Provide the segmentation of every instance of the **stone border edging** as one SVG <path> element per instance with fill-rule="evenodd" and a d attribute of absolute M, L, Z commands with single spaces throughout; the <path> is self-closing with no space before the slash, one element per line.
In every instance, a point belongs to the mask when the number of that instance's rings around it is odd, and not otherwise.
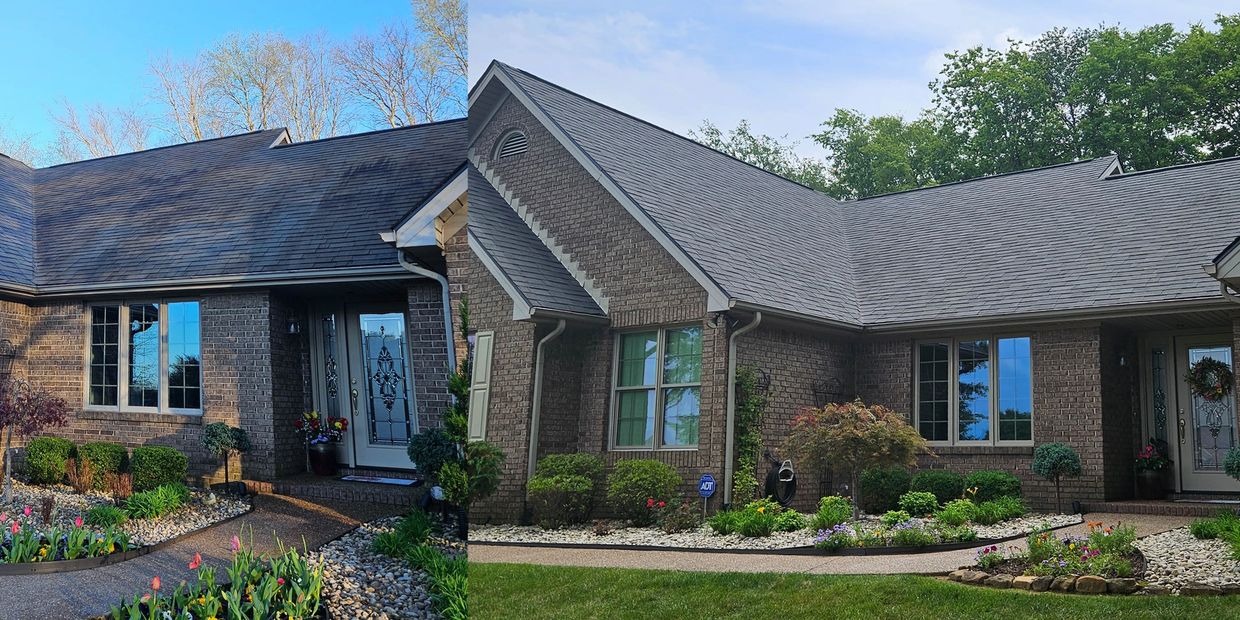
<path fill-rule="evenodd" d="M 117 564 L 161 550 L 187 537 L 209 528 L 224 524 L 248 515 L 255 508 L 252 502 L 246 511 L 228 518 L 165 540 L 158 543 L 119 553 L 113 553 L 102 556 L 48 562 L 0 563 L 0 576 L 16 576 L 73 572 Z"/>

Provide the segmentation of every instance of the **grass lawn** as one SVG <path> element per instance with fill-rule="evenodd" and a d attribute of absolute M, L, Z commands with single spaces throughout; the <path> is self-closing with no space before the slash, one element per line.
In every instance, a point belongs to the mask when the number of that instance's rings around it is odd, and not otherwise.
<path fill-rule="evenodd" d="M 471 563 L 469 590 L 470 617 L 475 619 L 602 618 L 772 618 L 895 619 L 952 618 L 1017 620 L 1031 618 L 1062 619 L 1121 618 L 1230 618 L 1240 616 L 1240 600 L 1232 598 L 1126 597 L 1066 595 L 985 589 L 916 576 L 846 576 L 787 574 L 712 573 Z"/>

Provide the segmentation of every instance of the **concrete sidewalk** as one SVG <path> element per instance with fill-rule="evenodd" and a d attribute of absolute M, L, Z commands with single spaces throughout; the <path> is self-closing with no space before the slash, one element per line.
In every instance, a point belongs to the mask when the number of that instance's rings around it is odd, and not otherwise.
<path fill-rule="evenodd" d="M 468 546 L 470 562 L 489 563 L 519 563 L 549 565 L 721 572 L 803 573 L 814 574 L 943 574 L 975 562 L 976 549 L 904 555 L 848 556 L 814 556 L 738 553 L 709 553 L 686 551 L 635 551 L 620 549 L 583 549 L 544 547 L 514 547 L 472 543 Z M 1101 521 L 1108 525 L 1122 523 L 1136 527 L 1138 536 L 1145 536 L 1181 527 L 1192 521 L 1192 517 L 1180 517 L 1095 513 L 1086 516 L 1085 521 Z M 1056 536 L 1083 534 L 1087 531 L 1086 524 L 1057 529 Z M 1004 543 L 1008 546 L 1024 547 L 1023 539 Z"/>
<path fill-rule="evenodd" d="M 164 588 L 171 591 L 183 580 L 196 579 L 196 573 L 186 567 L 195 553 L 201 553 L 205 564 L 217 566 L 217 574 L 231 561 L 230 538 L 240 534 L 247 545 L 252 527 L 254 547 L 264 552 L 273 550 L 276 536 L 288 546 L 302 547 L 303 541 L 312 550 L 350 531 L 363 522 L 400 513 L 402 509 L 392 506 L 328 502 L 312 503 L 284 496 L 259 495 L 254 498 L 254 509 L 244 516 L 194 533 L 158 551 L 122 563 L 89 570 L 55 574 L 0 577 L 0 620 L 26 620 L 38 618 L 85 618 L 108 613 L 112 605 L 148 590 L 153 576 L 160 576 Z"/>

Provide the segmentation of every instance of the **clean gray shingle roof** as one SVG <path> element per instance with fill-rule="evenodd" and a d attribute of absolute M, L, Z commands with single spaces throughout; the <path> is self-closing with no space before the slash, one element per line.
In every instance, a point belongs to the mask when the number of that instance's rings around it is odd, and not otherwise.
<path fill-rule="evenodd" d="M 601 317 L 606 315 L 596 303 L 481 174 L 470 164 L 469 169 L 469 230 L 529 305 L 534 308 Z"/>
<path fill-rule="evenodd" d="M 394 251 L 376 234 L 422 201 L 459 167 L 464 157 L 465 123 L 463 119 L 273 147 L 282 130 L 269 130 L 33 170 L 29 194 L 34 213 L 34 282 L 40 287 L 170 280 L 395 265 Z M 0 186 L 11 186 L 0 175 Z M 15 190 L 3 187 L 0 196 Z"/>
<path fill-rule="evenodd" d="M 1240 231 L 1240 160 L 1225 160 L 1101 178 L 1114 162 L 1113 156 L 842 203 L 501 63 L 495 64 L 731 297 L 742 301 L 866 328 L 932 321 L 964 321 L 1050 311 L 1087 311 L 1160 303 L 1218 299 L 1217 284 L 1200 269 Z"/>
<path fill-rule="evenodd" d="M 30 200 L 30 187 L 33 170 L 22 163 L 0 154 L 0 281 L 28 287 L 34 285 L 34 215 Z"/>

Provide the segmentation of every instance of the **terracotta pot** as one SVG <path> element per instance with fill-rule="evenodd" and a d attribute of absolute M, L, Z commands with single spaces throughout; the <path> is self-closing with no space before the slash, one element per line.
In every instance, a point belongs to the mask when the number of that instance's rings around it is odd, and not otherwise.
<path fill-rule="evenodd" d="M 1139 499 L 1160 500 L 1166 498 L 1168 486 L 1167 482 L 1169 470 L 1147 471 L 1136 472 L 1137 484 L 1137 495 Z"/>
<path fill-rule="evenodd" d="M 308 445 L 309 457 L 312 469 L 315 474 L 321 476 L 334 476 L 337 472 L 337 448 L 335 443 L 331 442 Z"/>

